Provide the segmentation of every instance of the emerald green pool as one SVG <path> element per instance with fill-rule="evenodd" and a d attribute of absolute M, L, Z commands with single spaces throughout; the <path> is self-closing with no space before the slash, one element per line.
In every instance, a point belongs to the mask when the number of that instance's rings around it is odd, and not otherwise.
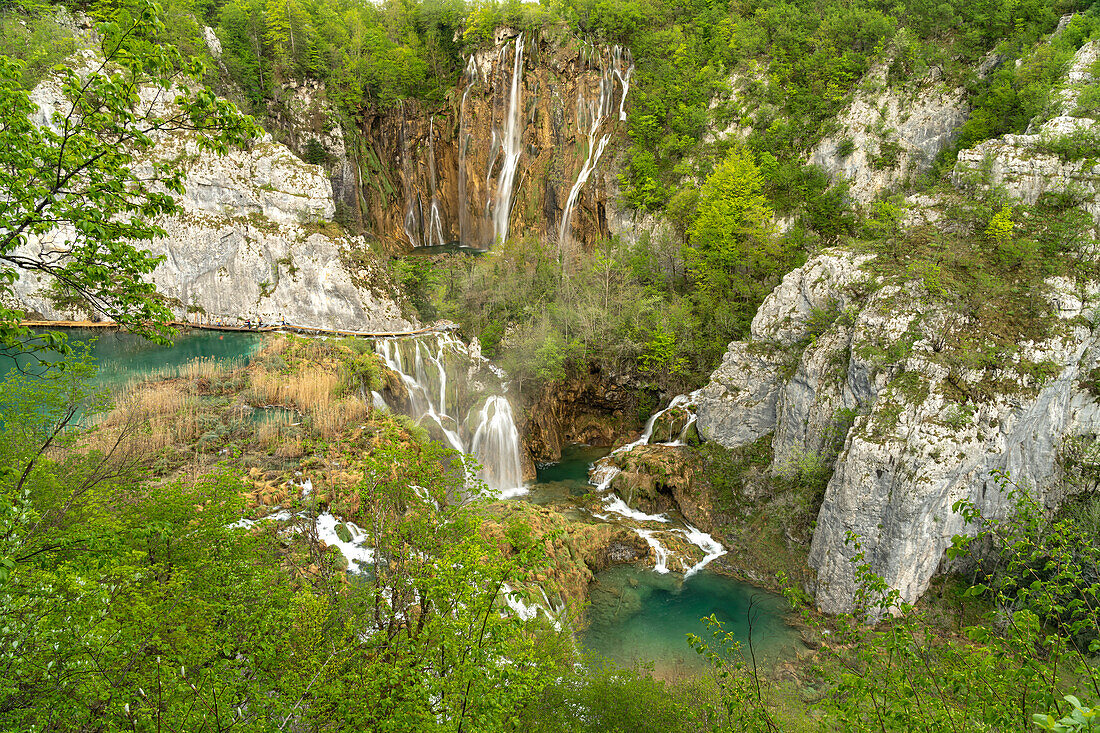
<path fill-rule="evenodd" d="M 580 640 L 588 650 L 623 666 L 653 665 L 654 673 L 663 678 L 698 674 L 708 668 L 707 662 L 688 644 L 687 635 L 694 634 L 711 643 L 713 637 L 702 619 L 714 615 L 741 645 L 745 659 L 749 660 L 750 614 L 752 631 L 751 637 L 758 664 L 765 668 L 792 656 L 800 643 L 797 633 L 785 623 L 786 601 L 781 597 L 705 570 L 685 580 L 675 574 L 660 574 L 633 566 L 616 566 L 598 574 L 590 589 L 589 628 L 580 635 Z"/>
<path fill-rule="evenodd" d="M 168 375 L 175 373 L 179 367 L 197 358 L 213 359 L 221 362 L 246 361 L 260 346 L 265 335 L 256 333 L 222 333 L 211 331 L 193 330 L 181 332 L 171 346 L 161 346 L 129 333 L 103 329 L 61 329 L 72 344 L 92 343 L 91 352 L 100 368 L 95 383 L 113 389 L 134 381 L 161 374 Z M 0 374 L 6 374 L 17 362 L 11 356 L 0 354 Z M 18 358 L 19 365 L 27 369 L 35 369 L 34 359 L 25 355 Z M 51 363 L 61 358 L 55 351 L 36 354 L 42 360 Z"/>
<path fill-rule="evenodd" d="M 714 615 L 742 646 L 748 658 L 749 617 L 752 613 L 752 640 L 758 663 L 765 668 L 793 655 L 800 642 L 798 634 L 784 621 L 789 609 L 783 597 L 705 570 L 685 580 L 678 573 L 659 574 L 647 568 L 620 564 L 598 574 L 590 588 L 589 627 L 578 636 L 585 649 L 622 666 L 653 665 L 654 673 L 665 678 L 698 674 L 708 669 L 705 660 L 688 645 L 687 636 L 690 632 L 710 642 L 711 635 L 702 619 Z M 589 465 L 608 454 L 609 449 L 572 444 L 563 450 L 561 463 L 538 465 L 536 483 L 523 498 L 536 503 L 568 507 L 571 501 L 595 489 L 588 482 Z"/>

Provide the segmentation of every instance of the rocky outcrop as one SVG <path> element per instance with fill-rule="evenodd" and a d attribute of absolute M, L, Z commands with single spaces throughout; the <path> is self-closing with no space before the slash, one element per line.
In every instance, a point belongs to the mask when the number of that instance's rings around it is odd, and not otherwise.
<path fill-rule="evenodd" d="M 1038 118 L 1030 124 L 1026 134 L 1012 134 L 986 141 L 969 150 L 961 151 L 951 178 L 956 186 L 976 185 L 1001 187 L 1010 195 L 1032 205 L 1044 194 L 1068 192 L 1077 199 L 1076 203 L 1100 222 L 1100 172 L 1096 170 L 1096 151 L 1100 134 L 1093 119 L 1079 114 L 1078 99 L 1082 85 L 1096 82 L 1089 71 L 1100 58 L 1100 42 L 1094 41 L 1081 47 L 1074 57 L 1053 116 L 1049 119 Z"/>
<path fill-rule="evenodd" d="M 712 489 L 706 479 L 706 472 L 701 458 L 693 448 L 687 446 L 643 445 L 613 456 L 611 461 L 622 470 L 611 482 L 611 486 L 631 508 L 650 514 L 673 512 L 679 513 L 691 524 L 707 531 L 714 530 Z"/>
<path fill-rule="evenodd" d="M 838 130 L 823 138 L 810 153 L 809 162 L 821 167 L 834 176 L 839 175 L 850 181 L 850 194 L 863 204 L 871 201 L 877 193 L 895 186 L 910 177 L 928 170 L 939 152 L 953 143 L 970 112 L 965 89 L 945 84 L 942 70 L 935 66 L 923 79 L 904 86 L 889 85 L 887 66 L 879 64 L 867 74 L 846 111 L 836 121 Z"/>
<path fill-rule="evenodd" d="M 477 52 L 469 58 L 465 78 L 443 106 L 409 102 L 391 110 L 374 111 L 363 116 L 346 142 L 356 190 L 341 197 L 355 208 L 351 213 L 389 249 L 442 244 L 486 248 L 503 237 L 535 234 L 554 242 L 561 238 L 565 252 L 588 245 L 610 233 L 608 207 L 616 189 L 612 161 L 625 133 L 625 96 L 628 100 L 631 72 L 629 53 L 617 48 L 592 45 L 559 28 L 534 35 L 499 28 L 495 47 Z M 570 205 L 570 195 L 581 177 L 583 181 Z M 568 214 L 570 220 L 563 230 L 562 219 Z"/>
<path fill-rule="evenodd" d="M 243 150 L 235 150 L 222 157 L 203 151 L 184 134 L 163 135 L 156 141 L 155 156 L 187 171 L 186 194 L 177 197 L 179 213 L 160 222 L 167 236 L 147 244 L 149 250 L 165 259 L 151 276 L 159 291 L 170 299 L 182 319 L 198 315 L 234 323 L 244 319 L 291 322 L 311 326 L 372 331 L 405 330 L 412 326 L 392 299 L 398 288 L 390 281 L 383 263 L 372 256 L 364 240 L 345 236 L 332 223 L 334 208 L 331 183 L 320 167 L 307 164 L 267 136 Z M 48 320 L 79 316 L 55 306 L 45 289 L 46 283 L 25 272 L 14 288 L 22 308 Z M 49 79 L 34 90 L 33 98 L 40 108 L 39 124 L 47 124 L 49 112 L 63 100 L 56 82 Z M 56 231 L 28 240 L 24 247 L 41 253 L 64 245 L 65 232 Z"/>
<path fill-rule="evenodd" d="M 854 559 L 861 549 L 874 570 L 907 601 L 917 600 L 938 568 L 953 536 L 970 530 L 952 507 L 960 499 L 972 500 L 986 516 L 1005 516 L 1014 503 L 992 473 L 1002 471 L 1052 504 L 1061 498 L 1052 481 L 1059 472 L 1059 451 L 1064 439 L 1100 432 L 1100 403 L 1083 385 L 1100 357 L 1100 340 L 1087 319 L 1091 298 L 1082 301 L 1080 286 L 1067 280 L 1048 281 L 1049 297 L 1058 321 L 1045 341 L 1025 344 L 1011 361 L 992 368 L 959 369 L 965 360 L 944 336 L 961 322 L 943 306 L 929 306 L 919 283 L 881 284 L 861 269 L 868 256 L 835 251 L 820 255 L 789 275 L 763 303 L 753 323 L 751 341 L 732 344 L 724 362 L 697 399 L 701 435 L 734 449 L 774 430 L 773 472 L 806 454 L 836 461 L 817 519 L 808 563 L 817 571 L 816 601 L 823 611 L 850 611 L 855 590 Z"/>

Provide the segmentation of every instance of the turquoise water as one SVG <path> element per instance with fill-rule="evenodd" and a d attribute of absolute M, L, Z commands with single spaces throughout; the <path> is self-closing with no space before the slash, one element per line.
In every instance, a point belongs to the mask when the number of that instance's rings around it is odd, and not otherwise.
<path fill-rule="evenodd" d="M 246 361 L 259 347 L 265 335 L 254 333 L 224 333 L 196 330 L 181 332 L 171 347 L 162 346 L 131 334 L 105 329 L 58 329 L 66 334 L 73 345 L 92 342 L 91 352 L 100 369 L 94 383 L 100 386 L 116 388 L 139 379 L 144 379 L 156 374 L 172 374 L 181 366 L 197 358 L 209 358 L 221 362 Z M 10 356 L 0 354 L 0 374 L 6 374 L 17 362 Z M 31 358 L 22 355 L 19 359 L 20 366 L 33 372 L 37 366 Z M 61 358 L 54 351 L 37 354 L 44 361 L 52 363 Z"/>
<path fill-rule="evenodd" d="M 701 673 L 709 667 L 703 658 L 688 645 L 687 634 L 693 633 L 708 641 L 712 638 L 702 618 L 715 615 L 743 646 L 748 656 L 749 612 L 753 614 L 752 640 L 758 663 L 765 667 L 792 656 L 800 643 L 798 634 L 783 621 L 789 609 L 783 597 L 705 570 L 684 581 L 680 574 L 659 574 L 647 568 L 623 564 L 599 573 L 590 587 L 589 627 L 578 636 L 584 648 L 625 667 L 652 664 L 656 675 L 667 678 Z M 594 489 L 587 482 L 589 465 L 608 454 L 609 449 L 574 444 L 564 449 L 561 463 L 538 465 L 536 482 L 525 499 L 541 504 L 554 504 L 560 507 Z"/>
<path fill-rule="evenodd" d="M 562 481 L 587 482 L 588 470 L 591 464 L 608 454 L 610 449 L 577 444 L 573 444 L 563 447 L 561 461 L 556 463 L 537 465 L 536 483 L 544 483 Z"/>
<path fill-rule="evenodd" d="M 651 663 L 657 675 L 665 678 L 699 673 L 709 668 L 704 659 L 689 646 L 686 635 L 693 633 L 709 642 L 713 639 L 702 619 L 713 614 L 742 646 L 745 659 L 749 657 L 749 613 L 753 615 L 752 640 L 758 663 L 765 668 L 784 658 L 792 657 L 800 642 L 798 634 L 783 621 L 787 608 L 784 598 L 705 570 L 684 581 L 675 574 L 660 574 L 632 566 L 616 566 L 598 574 L 590 589 L 589 628 L 580 635 L 580 640 L 587 649 L 623 666 Z"/>
<path fill-rule="evenodd" d="M 535 504 L 560 506 L 569 504 L 592 492 L 593 488 L 588 482 L 588 470 L 592 463 L 608 454 L 611 449 L 580 445 L 570 445 L 563 448 L 561 461 L 557 463 L 545 464 L 536 466 L 536 480 L 523 499 Z"/>

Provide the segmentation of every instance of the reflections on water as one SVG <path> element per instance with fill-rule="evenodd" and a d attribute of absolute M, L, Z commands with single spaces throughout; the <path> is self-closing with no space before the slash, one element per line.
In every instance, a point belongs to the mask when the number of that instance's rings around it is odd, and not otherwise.
<path fill-rule="evenodd" d="M 798 634 L 783 621 L 787 603 L 781 597 L 709 571 L 702 571 L 685 580 L 674 574 L 662 575 L 633 566 L 616 566 L 598 574 L 590 589 L 589 628 L 579 636 L 586 648 L 623 666 L 653 663 L 655 675 L 668 678 L 680 674 L 696 674 L 707 669 L 707 663 L 687 643 L 687 634 L 693 633 L 710 642 L 711 635 L 702 619 L 713 614 L 742 646 L 748 659 L 749 615 L 752 611 L 752 640 L 758 662 L 768 667 L 780 659 L 792 656 L 799 642 Z"/>
<path fill-rule="evenodd" d="M 212 331 L 194 330 L 181 332 L 171 346 L 159 345 L 133 334 L 109 329 L 74 329 L 61 329 L 72 345 L 92 343 L 91 353 L 100 369 L 95 381 L 97 385 L 115 389 L 135 380 L 148 378 L 154 375 L 173 375 L 182 366 L 195 359 L 212 359 L 220 362 L 245 361 L 260 347 L 264 335 L 256 333 L 220 333 Z M 55 362 L 61 357 L 55 352 L 37 352 L 34 357 L 23 355 L 18 357 L 18 364 L 26 368 L 33 368 L 36 358 L 49 363 Z M 11 356 L 0 353 L 0 374 L 6 374 L 17 362 Z"/>

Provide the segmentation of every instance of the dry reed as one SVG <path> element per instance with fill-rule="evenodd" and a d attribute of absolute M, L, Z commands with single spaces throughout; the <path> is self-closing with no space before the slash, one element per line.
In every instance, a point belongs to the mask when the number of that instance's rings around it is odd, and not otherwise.
<path fill-rule="evenodd" d="M 168 447 L 188 443 L 196 439 L 202 432 L 199 423 L 199 404 L 196 398 L 185 393 L 183 387 L 179 383 L 161 382 L 127 387 L 117 396 L 115 409 L 100 418 L 98 425 L 102 441 L 111 441 L 121 431 L 131 432 L 135 447 L 149 455 Z"/>
<path fill-rule="evenodd" d="M 302 373 L 292 374 L 273 374 L 265 372 L 257 372 L 252 375 L 251 384 L 253 395 L 264 404 L 294 407 L 303 411 L 310 411 L 327 406 L 333 400 L 333 393 L 339 380 L 336 374 L 321 370 L 310 370 Z"/>

